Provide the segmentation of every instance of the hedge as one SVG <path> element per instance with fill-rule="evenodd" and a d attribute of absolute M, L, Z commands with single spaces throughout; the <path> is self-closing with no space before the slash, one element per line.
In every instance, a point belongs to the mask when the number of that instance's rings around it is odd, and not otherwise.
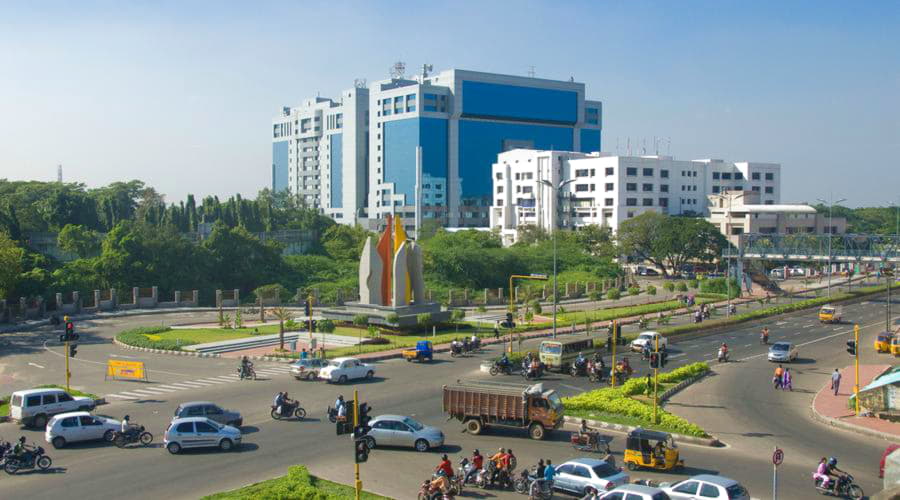
<path fill-rule="evenodd" d="M 71 389 L 67 391 L 70 395 L 78 397 L 87 397 L 93 399 L 99 399 L 99 396 L 94 394 L 81 391 L 75 389 Z M 55 384 L 46 384 L 35 387 L 38 388 L 49 388 L 65 390 L 67 389 L 63 386 Z"/>
<path fill-rule="evenodd" d="M 621 386 L 614 388 L 604 388 L 591 391 L 569 398 L 562 398 L 567 415 L 578 417 L 589 418 L 601 414 L 619 415 L 639 420 L 645 425 L 670 432 L 699 437 L 709 437 L 703 429 L 681 417 L 657 408 L 658 424 L 652 424 L 653 406 L 631 398 L 631 396 L 645 393 L 647 386 L 645 377 L 637 377 L 629 380 Z M 699 362 L 659 375 L 660 383 L 677 383 L 709 371 L 709 365 L 704 362 Z"/>
<path fill-rule="evenodd" d="M 297 465 L 289 467 L 287 475 L 234 490 L 207 496 L 202 500 L 249 500 L 253 499 L 276 500 L 341 500 L 354 497 L 354 488 L 352 487 L 320 479 L 311 475 L 305 466 Z M 363 491 L 361 498 L 367 500 L 389 500 L 388 498 Z"/>
<path fill-rule="evenodd" d="M 171 327 L 157 326 L 150 327 L 139 327 L 123 331 L 116 336 L 117 341 L 133 346 L 147 348 L 172 350 L 181 351 L 181 346 L 176 339 L 171 339 L 151 340 L 146 336 L 163 333 L 171 330 Z"/>

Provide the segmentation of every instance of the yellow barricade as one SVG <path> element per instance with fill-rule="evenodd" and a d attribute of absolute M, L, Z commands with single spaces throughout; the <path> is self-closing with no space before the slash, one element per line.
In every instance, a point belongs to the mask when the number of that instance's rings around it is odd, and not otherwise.
<path fill-rule="evenodd" d="M 143 362 L 137 361 L 110 360 L 109 359 L 107 364 L 107 369 L 106 378 L 111 377 L 115 379 L 119 379 L 148 380 L 147 373 Z"/>

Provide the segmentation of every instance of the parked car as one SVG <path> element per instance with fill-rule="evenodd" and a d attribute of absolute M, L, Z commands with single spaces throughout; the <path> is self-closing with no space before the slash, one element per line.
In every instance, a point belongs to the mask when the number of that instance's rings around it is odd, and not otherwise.
<path fill-rule="evenodd" d="M 170 424 L 165 433 L 164 444 L 167 450 L 172 454 L 179 454 L 183 448 L 217 447 L 224 451 L 229 451 L 240 446 L 242 438 L 241 431 L 236 427 L 224 425 L 205 417 L 190 417 L 188 418 L 176 418 Z"/>
<path fill-rule="evenodd" d="M 411 417 L 395 415 L 383 415 L 374 418 L 370 423 L 371 429 L 365 438 L 369 447 L 382 446 L 405 446 L 412 447 L 421 452 L 425 452 L 432 448 L 442 447 L 444 443 L 444 435 L 440 429 L 422 424 Z"/>
<path fill-rule="evenodd" d="M 582 458 L 568 461 L 556 467 L 556 475 L 554 479 L 553 488 L 581 496 L 592 495 L 619 487 L 629 482 L 629 475 L 605 460 L 590 458 Z"/>
<path fill-rule="evenodd" d="M 645 344 L 649 344 L 651 351 L 655 350 L 657 340 L 658 338 L 658 346 L 660 351 L 663 351 L 667 349 L 667 338 L 657 332 L 651 331 L 643 332 L 635 339 L 631 342 L 630 347 L 632 351 L 638 352 L 642 351 Z"/>
<path fill-rule="evenodd" d="M 732 479 L 723 476 L 703 474 L 669 485 L 664 483 L 659 486 L 674 500 L 715 499 L 740 500 L 750 500 L 750 495 L 748 490 L 738 482 Z"/>
<path fill-rule="evenodd" d="M 76 411 L 92 411 L 95 407 L 95 403 L 90 397 L 73 397 L 61 389 L 47 388 L 15 391 L 10 398 L 10 416 L 11 420 L 21 425 L 43 429 L 46 425 L 50 417 L 62 413 Z"/>
<path fill-rule="evenodd" d="M 106 416 L 92 415 L 85 411 L 78 411 L 59 414 L 51 418 L 46 427 L 45 434 L 45 440 L 56 448 L 62 448 L 70 443 L 97 440 L 111 441 L 113 434 L 121 428 L 121 422 Z"/>
<path fill-rule="evenodd" d="M 318 358 L 311 358 L 307 359 L 299 360 L 290 365 L 291 368 L 290 373 L 298 380 L 316 380 L 321 369 L 327 366 L 328 362 L 326 359 Z"/>
<path fill-rule="evenodd" d="M 322 368 L 319 372 L 319 378 L 331 382 L 345 383 L 349 380 L 363 378 L 370 379 L 374 377 L 375 370 L 374 366 L 363 363 L 356 358 L 348 357 L 340 357 L 330 361 L 326 367 Z"/>
<path fill-rule="evenodd" d="M 173 420 L 192 417 L 204 417 L 212 420 L 224 425 L 228 425 L 236 427 L 241 427 L 243 420 L 241 414 L 235 411 L 223 409 L 214 403 L 203 401 L 197 401 L 180 404 L 176 409 L 174 413 Z"/>
<path fill-rule="evenodd" d="M 614 489 L 600 496 L 600 500 L 668 500 L 671 498 L 662 489 L 655 487 L 638 484 L 625 484 Z"/>
<path fill-rule="evenodd" d="M 650 268 L 645 268 L 640 270 L 638 273 L 641 276 L 645 276 L 650 277 L 655 276 L 659 276 L 660 274 L 657 270 Z"/>
<path fill-rule="evenodd" d="M 768 361 L 781 362 L 792 362 L 797 359 L 799 353 L 798 348 L 794 343 L 783 341 L 779 341 L 770 346 L 767 357 Z"/>

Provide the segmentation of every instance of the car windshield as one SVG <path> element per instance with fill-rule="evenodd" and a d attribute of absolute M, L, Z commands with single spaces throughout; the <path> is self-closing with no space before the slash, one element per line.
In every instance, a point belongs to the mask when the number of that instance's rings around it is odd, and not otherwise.
<path fill-rule="evenodd" d="M 328 366 L 336 368 L 339 368 L 341 365 L 341 363 L 342 362 L 333 360 L 328 363 Z"/>
<path fill-rule="evenodd" d="M 594 472 L 598 477 L 603 478 L 612 476 L 619 473 L 617 469 L 605 461 L 604 463 L 597 465 L 593 467 Z"/>
<path fill-rule="evenodd" d="M 415 431 L 419 431 L 423 429 L 424 428 L 423 424 L 422 424 L 415 420 L 409 417 L 405 417 L 407 418 L 404 418 L 403 422 L 410 427 Z"/>
<path fill-rule="evenodd" d="M 641 334 L 638 338 L 638 339 L 645 340 L 650 340 L 654 337 L 653 336 L 652 334 Z"/>
<path fill-rule="evenodd" d="M 562 407 L 561 399 L 555 392 L 551 392 L 547 397 L 551 405 L 554 410 L 560 411 Z"/>
<path fill-rule="evenodd" d="M 561 354 L 562 346 L 558 344 L 541 344 L 541 352 L 549 354 Z"/>
<path fill-rule="evenodd" d="M 729 499 L 734 499 L 745 498 L 749 497 L 749 492 L 740 484 L 735 484 L 725 488 Z"/>
<path fill-rule="evenodd" d="M 788 344 L 776 344 L 772 346 L 772 349 L 776 351 L 786 351 L 790 348 Z"/>

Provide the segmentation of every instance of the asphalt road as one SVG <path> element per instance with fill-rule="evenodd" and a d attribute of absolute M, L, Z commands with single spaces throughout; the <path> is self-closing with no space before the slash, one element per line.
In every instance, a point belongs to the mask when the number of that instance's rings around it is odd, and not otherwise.
<path fill-rule="evenodd" d="M 290 464 L 306 464 L 315 475 L 350 484 L 354 478 L 350 438 L 334 436 L 334 427 L 324 419 L 324 410 L 340 392 L 350 398 L 354 386 L 374 408 L 373 414 L 405 413 L 444 430 L 448 443 L 443 450 L 425 453 L 402 449 L 376 449 L 361 469 L 365 488 L 397 498 L 411 498 L 445 452 L 455 460 L 477 447 L 486 453 L 500 446 L 512 447 L 522 465 L 547 457 L 558 463 L 581 455 L 569 446 L 567 432 L 554 433 L 547 441 L 537 442 L 509 430 L 475 437 L 462 433 L 458 422 L 447 422 L 440 408 L 440 386 L 456 379 L 486 377 L 477 369 L 481 360 L 498 354 L 496 347 L 476 357 L 451 359 L 444 355 L 431 365 L 410 364 L 397 360 L 378 363 L 376 380 L 345 387 L 295 381 L 272 364 L 257 363 L 260 370 L 271 374 L 261 381 L 227 381 L 234 368 L 234 361 L 138 353 L 117 348 L 107 339 L 126 325 L 195 321 L 195 314 L 176 317 L 144 316 L 101 321 L 79 327 L 85 337 L 73 367 L 75 386 L 100 394 L 145 391 L 150 394 L 135 400 L 114 401 L 97 412 L 118 417 L 126 413 L 153 432 L 157 440 L 150 449 L 120 449 L 97 443 L 56 450 L 43 443 L 43 433 L 21 430 L 13 424 L 0 424 L 0 436 L 9 441 L 23 434 L 47 447 L 55 465 L 50 473 L 29 473 L 0 478 L 0 498 L 25 490 L 34 498 L 80 497 L 85 498 L 194 498 L 283 474 Z M 783 498 L 813 498 L 809 477 L 819 455 L 838 455 L 842 467 L 854 474 L 868 493 L 878 491 L 877 463 L 885 443 L 812 423 L 807 411 L 814 392 L 826 382 L 828 372 L 852 360 L 843 350 L 849 325 L 818 325 L 811 312 L 768 321 L 772 341 L 787 339 L 801 344 L 801 361 L 796 364 L 794 393 L 774 392 L 768 384 L 773 366 L 760 355 L 765 349 L 757 343 L 760 324 L 749 324 L 734 330 L 672 344 L 669 368 L 714 357 L 716 347 L 724 338 L 737 362 L 715 367 L 716 375 L 684 391 L 670 402 L 669 410 L 692 418 L 730 445 L 721 449 L 681 445 L 688 468 L 680 474 L 632 473 L 632 477 L 650 477 L 670 480 L 702 472 L 721 473 L 741 480 L 757 498 L 771 497 L 771 449 L 776 443 L 786 451 L 786 462 L 781 471 L 779 495 Z M 195 451 L 172 457 L 161 446 L 162 434 L 176 405 L 190 400 L 210 400 L 244 413 L 244 446 L 238 452 Z M 62 371 L 59 346 L 43 343 L 54 334 L 34 333 L 1 337 L 5 343 L 0 360 L 0 392 L 6 393 L 38 383 L 59 382 Z M 150 368 L 151 384 L 104 381 L 102 364 L 110 354 L 144 360 Z M 863 354 L 871 357 L 871 336 L 884 325 L 884 304 L 877 300 L 844 308 L 845 320 L 865 324 Z M 268 414 L 273 393 L 286 389 L 306 407 L 310 417 L 304 422 L 272 421 Z M 552 374 L 544 383 L 568 396 L 590 387 L 588 380 Z M 517 494 L 469 490 L 467 496 L 514 498 Z M 624 440 L 618 434 L 611 446 L 620 459 Z"/>

